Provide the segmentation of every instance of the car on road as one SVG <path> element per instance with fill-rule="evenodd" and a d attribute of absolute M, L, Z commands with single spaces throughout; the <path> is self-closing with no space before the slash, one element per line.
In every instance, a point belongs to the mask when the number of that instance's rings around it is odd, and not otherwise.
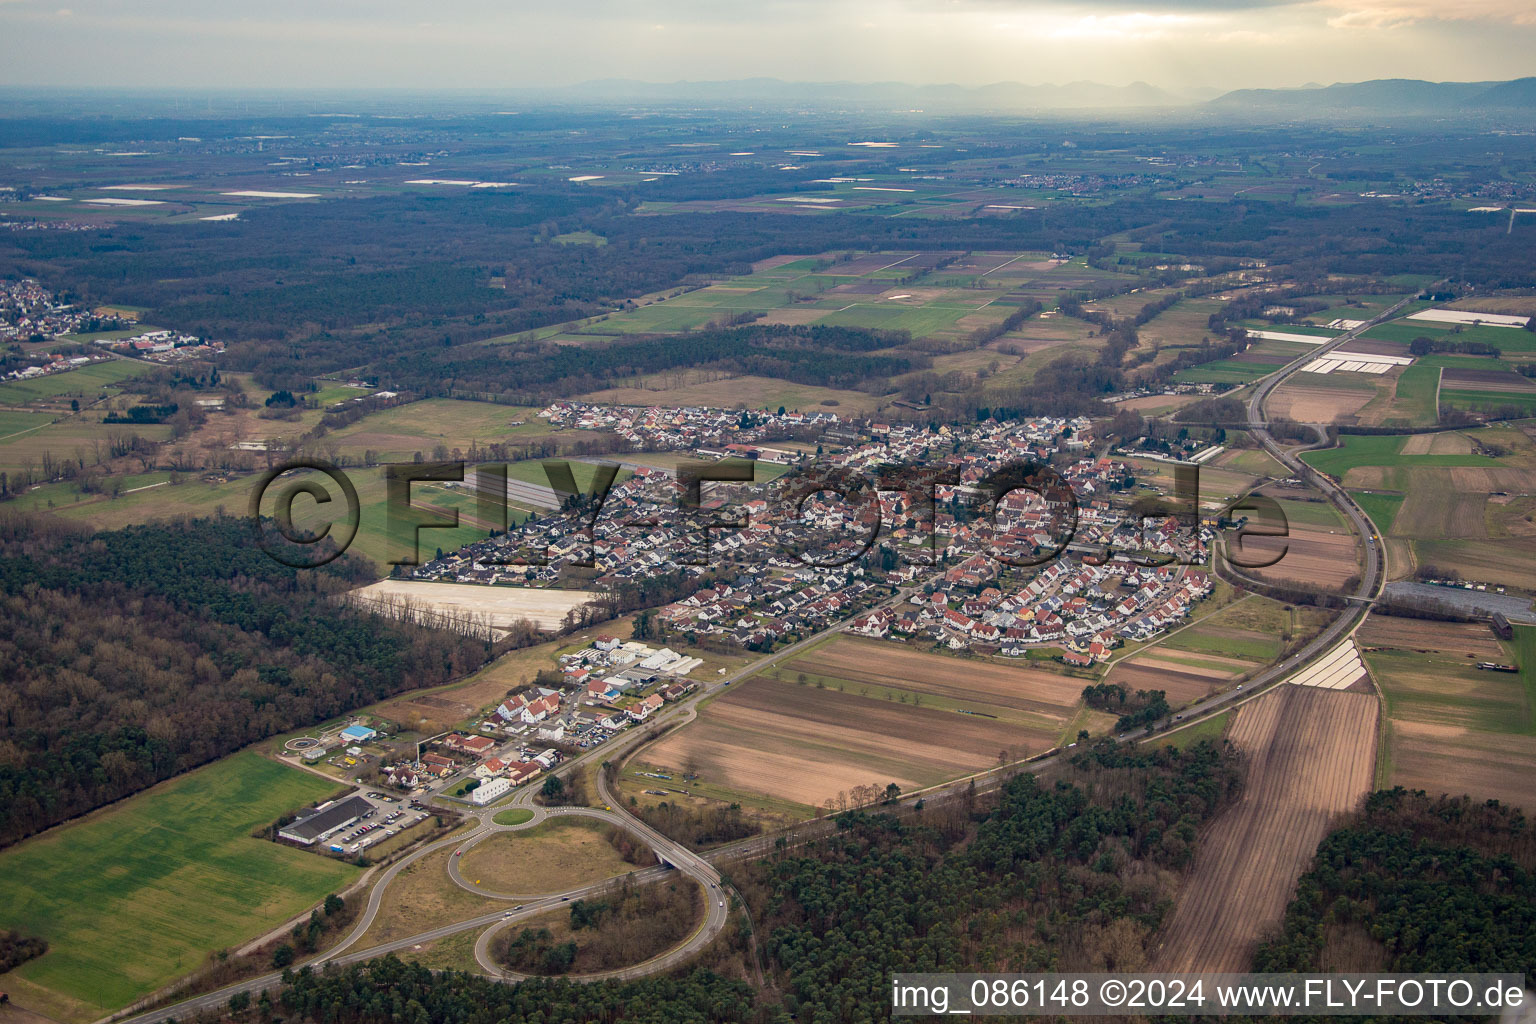
<path fill-rule="evenodd" d="M 462 852 L 462 849 L 458 849 L 460 850 L 456 850 L 454 856 L 457 857 L 461 856 Z"/>
<path fill-rule="evenodd" d="M 722 900 L 718 903 L 718 907 L 723 908 L 724 905 Z"/>

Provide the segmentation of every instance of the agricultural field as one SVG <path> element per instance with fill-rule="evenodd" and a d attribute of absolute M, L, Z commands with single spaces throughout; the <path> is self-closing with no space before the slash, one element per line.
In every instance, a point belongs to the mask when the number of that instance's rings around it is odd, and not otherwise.
<path fill-rule="evenodd" d="M 1171 359 L 1180 349 L 1198 347 L 1201 339 L 1213 336 L 1209 326 L 1209 316 L 1221 310 L 1223 302 L 1208 298 L 1183 299 L 1137 329 L 1141 347 L 1156 346 Z"/>
<path fill-rule="evenodd" d="M 1324 325 L 1334 319 L 1369 320 L 1383 313 L 1404 296 L 1396 294 L 1376 295 L 1348 295 L 1335 294 L 1302 297 L 1299 301 L 1321 301 L 1329 303 L 1328 309 L 1307 315 L 1305 321 Z"/>
<path fill-rule="evenodd" d="M 1174 380 L 1181 383 L 1245 384 L 1266 376 L 1281 365 L 1244 361 L 1236 359 L 1214 360 L 1182 371 L 1174 375 Z"/>
<path fill-rule="evenodd" d="M 1053 261 L 1041 253 L 972 253 L 948 267 L 935 266 L 941 260 L 962 257 L 962 253 L 888 252 L 861 254 L 832 254 L 761 262 L 751 274 L 719 280 L 707 286 L 643 299 L 637 307 L 565 325 L 560 334 L 578 343 L 581 338 L 690 331 L 741 313 L 760 313 L 766 322 L 793 324 L 820 323 L 910 331 L 914 337 L 961 337 L 977 327 L 1003 320 L 1011 308 L 988 309 L 995 301 L 1030 285 L 1053 292 L 1091 280 L 1123 278 L 1077 264 Z"/>
<path fill-rule="evenodd" d="M 537 416 L 538 409 L 450 399 L 434 398 L 381 410 L 325 436 L 324 445 L 360 460 L 370 451 L 379 462 L 410 462 L 418 452 L 427 460 L 435 459 L 434 450 L 440 446 L 450 454 L 455 450 L 468 451 L 472 444 L 504 443 L 511 445 L 538 443 L 556 436 L 567 442 L 598 439 L 596 432 L 576 430 L 553 431 L 546 421 Z"/>
<path fill-rule="evenodd" d="M 1302 453 L 1302 459 L 1314 468 L 1352 484 L 1357 482 L 1346 474 L 1360 467 L 1434 466 L 1439 467 L 1485 467 L 1505 464 L 1502 459 L 1474 453 L 1470 443 L 1461 451 L 1434 453 L 1434 448 L 1419 452 L 1422 445 L 1434 443 L 1418 440 L 1424 437 L 1432 438 L 1439 435 L 1346 435 L 1341 437 L 1339 447 Z M 1478 431 L 1467 431 L 1460 434 L 1469 439 L 1480 436 Z M 1411 449 L 1407 447 L 1410 441 L 1415 442 Z"/>
<path fill-rule="evenodd" d="M 1262 450 L 1256 449 L 1232 449 L 1201 465 L 1203 471 L 1206 465 L 1247 474 L 1256 479 L 1275 479 L 1287 477 L 1289 473 L 1279 462 Z"/>
<path fill-rule="evenodd" d="M 1234 499 L 1248 492 L 1265 475 L 1243 467 L 1233 468 L 1204 464 L 1199 466 L 1199 498 L 1202 508 L 1213 510 L 1227 505 Z M 1174 465 L 1162 460 L 1127 458 L 1126 463 L 1132 469 L 1139 486 L 1164 497 L 1175 491 Z"/>
<path fill-rule="evenodd" d="M 1406 319 L 1397 319 L 1373 327 L 1364 332 L 1363 338 L 1391 341 L 1407 344 L 1420 337 L 1457 342 L 1476 342 L 1494 346 L 1506 353 L 1525 353 L 1536 352 L 1536 333 L 1515 328 L 1488 326 L 1467 326 L 1458 328 L 1449 324 Z"/>
<path fill-rule="evenodd" d="M 30 380 L 0 382 L 0 406 L 15 406 L 50 399 L 64 399 L 75 397 L 92 401 L 104 391 L 123 381 L 151 374 L 163 368 L 154 364 L 124 359 L 114 359 L 90 364 L 71 371 L 50 374 Z"/>
<path fill-rule="evenodd" d="M 1292 606 L 1259 595 L 1249 594 L 1191 625 L 1170 635 L 1152 649 L 1162 657 L 1197 657 L 1247 663 L 1249 669 L 1276 661 L 1288 645 L 1303 642 L 1321 631 L 1332 618 L 1332 612 L 1309 606 Z"/>
<path fill-rule="evenodd" d="M 1378 391 L 1368 383 L 1359 379 L 1367 375 L 1352 375 L 1342 376 L 1298 373 L 1276 388 L 1266 406 L 1268 414 L 1305 423 L 1349 423 L 1357 421 L 1359 413 L 1378 397 Z"/>
<path fill-rule="evenodd" d="M 259 476 L 200 478 L 163 473 L 130 475 L 121 494 L 83 494 L 74 484 L 56 483 L 41 486 L 21 500 L 33 507 L 100 529 L 112 529 L 152 520 L 217 514 L 245 515 Z M 480 520 L 477 499 L 471 489 L 426 482 L 412 484 L 410 517 L 426 520 L 445 520 L 457 511 L 460 525 L 452 528 L 423 525 L 418 535 L 404 517 L 391 528 L 384 467 L 346 469 L 357 491 L 360 509 L 358 532 L 348 551 L 372 560 L 383 577 L 391 560 L 415 551 L 420 559 L 430 559 L 438 547 L 447 551 L 486 537 L 491 524 Z M 321 506 L 301 495 L 292 505 L 297 527 L 317 529 L 346 515 L 339 502 Z M 547 478 L 539 461 L 522 461 L 508 465 L 508 478 L 547 487 Z M 262 514 L 271 515 L 277 495 L 287 483 L 309 474 L 296 473 L 284 476 L 268 491 Z M 589 487 L 595 467 L 585 461 L 570 462 L 577 487 Z M 509 520 L 519 522 L 529 514 L 515 497 L 508 502 Z M 335 484 L 320 480 L 335 499 L 341 497 Z"/>
<path fill-rule="evenodd" d="M 1250 758 L 1242 796 L 1210 824 L 1198 845 L 1193 866 L 1152 959 L 1151 970 L 1215 972 L 1249 970 L 1254 945 L 1280 921 L 1298 877 L 1309 865 L 1336 815 L 1352 810 L 1371 788 L 1379 710 L 1374 695 L 1283 684 L 1236 710 L 1226 737 Z"/>
<path fill-rule="evenodd" d="M 1417 363 L 1401 370 L 1397 377 L 1393 399 L 1388 408 L 1379 417 L 1370 421 L 1382 423 L 1402 421 L 1411 426 L 1432 425 L 1438 421 L 1439 411 L 1439 369 L 1433 365 Z"/>
<path fill-rule="evenodd" d="M 345 887 L 358 874 L 356 867 L 252 837 L 250 833 L 288 811 L 334 794 L 336 784 L 248 752 L 215 762 L 0 853 L 0 926 L 47 938 L 50 951 L 5 976 L 5 988 L 17 1005 L 71 1024 L 94 1020 L 203 965 L 210 951 L 239 945 Z"/>
<path fill-rule="evenodd" d="M 544 631 L 560 628 L 567 613 L 591 601 L 599 595 L 589 591 L 477 585 L 391 579 L 380 581 L 352 592 L 351 598 L 365 605 L 382 609 L 396 608 L 403 605 L 487 624 L 493 629 L 504 630 L 520 620 L 529 620 Z"/>
<path fill-rule="evenodd" d="M 1467 793 L 1477 800 L 1492 799 L 1536 809 L 1536 627 L 1519 626 L 1513 643 L 1500 642 L 1483 623 L 1449 623 L 1371 616 L 1359 634 L 1364 656 L 1383 695 L 1387 744 L 1380 761 L 1380 784 L 1422 789 L 1433 795 Z M 1476 664 L 1483 661 L 1518 666 L 1517 674 L 1479 670 Z"/>
<path fill-rule="evenodd" d="M 1233 711 L 1226 711 L 1164 734 L 1154 741 L 1155 746 L 1163 748 L 1180 748 L 1193 745 L 1205 740 L 1220 744 L 1229 728 L 1233 715 Z"/>
<path fill-rule="evenodd" d="M 1351 496 L 1373 523 L 1378 533 L 1384 537 L 1392 532 L 1396 516 L 1404 501 L 1404 495 L 1392 493 L 1357 490 L 1350 492 Z"/>
<path fill-rule="evenodd" d="M 1331 504 L 1320 501 L 1280 497 L 1287 492 L 1277 490 L 1274 494 L 1286 519 L 1287 534 L 1282 537 L 1243 537 L 1242 549 L 1245 558 L 1255 560 L 1277 559 L 1271 566 L 1243 569 L 1256 578 L 1279 583 L 1297 583 L 1339 589 L 1358 572 L 1360 555 L 1356 537 Z"/>
<path fill-rule="evenodd" d="M 706 705 L 697 720 L 644 750 L 645 762 L 679 771 L 689 766 L 703 781 L 813 806 L 830 806 L 837 796 L 857 786 L 894 782 L 907 791 L 995 766 L 1004 750 L 1012 759 L 1056 745 L 1069 732 L 1101 724 L 1080 713 L 1080 694 L 1087 681 L 1043 670 L 918 652 L 897 645 L 838 637 L 749 680 Z"/>
<path fill-rule="evenodd" d="M 1128 691 L 1143 690 L 1164 690 L 1171 705 L 1181 706 L 1224 690 L 1249 671 L 1259 666 L 1257 662 L 1242 659 L 1159 647 L 1146 652 L 1140 652 L 1117 663 L 1105 677 L 1105 681 L 1125 687 Z"/>
<path fill-rule="evenodd" d="M 1502 413 L 1505 409 L 1514 408 L 1520 416 L 1536 415 L 1536 390 L 1501 390 L 1462 388 L 1453 388 L 1448 385 L 1442 387 L 1440 394 L 1440 405 L 1487 413 Z"/>
<path fill-rule="evenodd" d="M 582 401 L 620 405 L 646 406 L 657 405 L 703 405 L 728 408 L 776 409 L 781 406 L 791 411 L 810 411 L 830 409 L 842 415 L 872 414 L 889 404 L 892 396 L 880 396 L 852 390 L 828 388 L 765 377 L 746 375 L 724 377 L 708 372 L 692 370 L 647 375 L 626 386 L 608 388 L 581 396 Z"/>

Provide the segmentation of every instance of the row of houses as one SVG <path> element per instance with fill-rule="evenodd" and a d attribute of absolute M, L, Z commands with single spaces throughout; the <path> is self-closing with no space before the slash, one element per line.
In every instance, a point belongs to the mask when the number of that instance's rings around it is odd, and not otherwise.
<path fill-rule="evenodd" d="M 981 645 L 1007 656 L 1022 656 L 1033 648 L 1056 647 L 1069 664 L 1084 665 L 1108 659 L 1110 650 L 1126 640 L 1145 640 L 1187 617 L 1192 605 L 1210 592 L 1210 575 L 1204 570 L 1177 566 L 1149 567 L 1118 559 L 1096 565 L 1065 558 L 1042 568 L 1027 585 L 1007 594 L 997 587 L 976 579 L 975 566 L 962 564 L 944 574 L 936 586 L 901 607 L 879 609 L 855 620 L 851 630 L 874 638 L 924 636 L 958 650 Z"/>

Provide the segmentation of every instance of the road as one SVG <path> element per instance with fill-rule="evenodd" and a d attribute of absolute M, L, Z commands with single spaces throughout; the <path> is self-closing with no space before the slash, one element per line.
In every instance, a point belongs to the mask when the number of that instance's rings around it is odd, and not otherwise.
<path fill-rule="evenodd" d="M 475 943 L 476 960 L 487 974 L 513 981 L 519 977 L 496 964 L 489 954 L 490 941 L 500 930 L 571 901 L 601 894 L 613 887 L 613 879 L 534 899 L 511 911 L 499 911 L 432 929 L 397 941 L 348 952 L 374 923 L 388 886 L 403 869 L 423 857 L 449 846 L 466 848 L 500 832 L 527 828 L 558 814 L 576 814 L 609 822 L 641 835 L 662 858 L 706 887 L 706 919 L 686 942 L 644 963 L 593 977 L 635 978 L 683 963 L 707 946 L 724 926 L 730 909 L 717 871 L 710 861 L 675 843 L 631 815 L 605 808 L 545 808 L 533 803 L 536 786 L 520 789 L 509 803 L 479 813 L 480 823 L 471 833 L 432 842 L 392 865 L 370 890 L 368 904 L 345 940 L 310 963 L 350 964 L 421 945 L 471 929 L 486 928 Z M 1357 627 L 1382 587 L 1385 566 L 1380 542 L 1368 518 L 1342 487 L 1309 467 L 1272 437 L 1264 415 L 1263 403 L 1280 384 L 1322 354 L 1340 348 L 1411 301 L 1406 298 L 1378 316 L 1299 357 L 1256 384 L 1248 402 L 1249 431 L 1273 458 L 1324 493 L 1344 514 L 1363 542 L 1364 564 L 1353 602 L 1324 631 L 1294 654 L 1262 672 L 1240 688 L 1201 700 L 1185 708 L 1176 719 L 1187 725 L 1249 701 L 1330 650 Z M 706 683 L 667 714 L 561 765 L 556 774 L 565 775 L 595 759 L 616 760 L 665 729 L 693 720 L 701 700 L 847 628 L 853 616 L 751 663 L 721 679 Z M 279 986 L 282 974 L 275 972 L 152 1011 L 121 1019 L 117 1024 L 158 1024 L 170 1018 L 222 1008 L 236 992 L 258 993 Z M 905 795 L 902 802 L 955 798 L 971 786 L 970 778 Z M 710 859 L 745 856 L 748 850 L 769 848 L 784 832 L 713 850 Z M 495 826 L 493 814 L 512 806 L 533 809 L 535 817 L 519 826 Z M 514 898 L 480 889 L 461 877 L 454 857 L 448 872 L 458 885 L 491 899 Z M 1028 763 L 1031 770 L 1047 768 L 1070 756 L 1064 752 Z M 921 588 L 918 583 L 901 589 L 874 608 L 895 603 Z M 599 794 L 610 807 L 618 806 L 599 771 Z M 1116 736 L 1117 742 L 1131 742 L 1150 734 L 1146 728 Z M 989 788 L 1008 777 L 1004 770 L 981 775 Z M 636 873 L 636 881 L 661 877 L 665 869 L 654 868 Z M 1177 720 L 1166 719 L 1152 725 L 1150 732 L 1164 731 Z"/>
<path fill-rule="evenodd" d="M 1359 337 L 1365 331 L 1390 317 L 1412 300 L 1410 295 L 1375 317 L 1305 354 L 1259 382 L 1250 396 L 1247 408 L 1250 434 L 1260 442 L 1265 451 L 1300 478 L 1308 481 L 1342 511 L 1361 540 L 1364 551 L 1364 563 L 1359 584 L 1355 591 L 1357 607 L 1347 610 L 1342 619 L 1357 621 L 1378 595 L 1384 580 L 1384 560 L 1381 542 L 1368 517 L 1343 488 L 1326 475 L 1307 466 L 1300 458 L 1280 446 L 1269 431 L 1263 407 L 1265 401 L 1278 386 L 1313 360 L 1326 353 L 1340 348 Z"/>

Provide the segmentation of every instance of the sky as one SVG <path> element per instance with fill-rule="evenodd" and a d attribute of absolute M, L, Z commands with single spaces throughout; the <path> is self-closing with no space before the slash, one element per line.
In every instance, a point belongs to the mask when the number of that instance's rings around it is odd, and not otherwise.
<path fill-rule="evenodd" d="M 1531 0 L 1109 0 L 1067 4 L 1046 0 L 464 0 L 436 4 L 402 0 L 265 0 L 261 4 L 178 0 L 0 0 L 0 85 L 141 88 L 383 88 L 488 90 L 567 85 L 598 78 L 632 78 L 655 82 L 770 77 L 799 81 L 893 81 L 974 86 L 1003 81 L 1037 84 L 1090 80 L 1116 86 L 1143 80 L 1174 91 L 1288 86 L 1393 77 L 1467 81 L 1500 80 L 1536 74 L 1536 3 Z"/>

